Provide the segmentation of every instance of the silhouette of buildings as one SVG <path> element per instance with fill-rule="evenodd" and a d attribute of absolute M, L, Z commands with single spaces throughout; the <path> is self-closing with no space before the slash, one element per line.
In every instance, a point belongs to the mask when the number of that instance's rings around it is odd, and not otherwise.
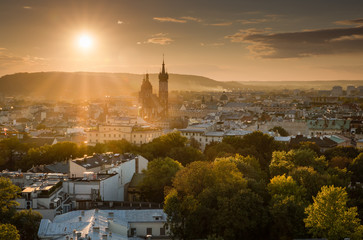
<path fill-rule="evenodd" d="M 165 69 L 165 64 L 163 60 L 161 73 L 160 71 L 159 76 L 159 96 L 156 96 L 156 94 L 153 94 L 152 86 L 149 79 L 149 74 L 146 74 L 143 80 L 139 94 L 139 99 L 140 109 L 139 114 L 143 119 L 148 120 L 165 120 L 168 116 L 168 80 L 169 76 Z"/>

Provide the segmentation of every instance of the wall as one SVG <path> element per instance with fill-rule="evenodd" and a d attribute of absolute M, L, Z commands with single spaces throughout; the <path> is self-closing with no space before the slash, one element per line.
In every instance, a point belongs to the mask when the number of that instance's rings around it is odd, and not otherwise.
<path fill-rule="evenodd" d="M 101 181 L 100 184 L 100 192 L 101 200 L 106 201 L 123 201 L 124 199 L 120 197 L 119 196 L 118 192 L 121 191 L 118 183 L 119 179 L 119 175 L 117 174 L 113 176 Z"/>
<path fill-rule="evenodd" d="M 130 231 L 132 227 L 133 228 L 136 228 L 136 235 L 139 236 L 146 236 L 147 234 L 147 228 L 152 228 L 152 236 L 160 236 L 160 228 L 163 228 L 165 223 L 166 222 L 158 222 L 140 222 L 130 223 Z M 165 231 L 166 233 L 165 233 L 167 237 L 167 232 L 168 231 Z"/>
<path fill-rule="evenodd" d="M 84 167 L 76 163 L 71 160 L 69 160 L 69 169 L 70 167 L 69 177 L 73 178 L 74 177 L 83 177 L 83 173 L 87 171 Z"/>

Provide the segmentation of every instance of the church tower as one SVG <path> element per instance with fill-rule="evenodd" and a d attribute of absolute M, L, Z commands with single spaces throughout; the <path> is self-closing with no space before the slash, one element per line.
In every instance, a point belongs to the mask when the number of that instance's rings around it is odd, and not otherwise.
<path fill-rule="evenodd" d="M 163 110 L 161 114 L 161 117 L 165 118 L 168 117 L 168 76 L 169 78 L 167 71 L 166 73 L 164 60 L 163 58 L 162 68 L 161 72 L 159 74 L 159 101 L 163 108 Z"/>
<path fill-rule="evenodd" d="M 152 97 L 152 86 L 149 80 L 149 76 L 150 75 L 146 74 L 141 86 L 141 90 L 139 93 L 139 102 L 141 105 L 141 112 L 139 113 L 141 117 L 145 118 L 145 117 L 149 118 L 153 117 L 154 112 L 152 102 L 153 104 Z"/>

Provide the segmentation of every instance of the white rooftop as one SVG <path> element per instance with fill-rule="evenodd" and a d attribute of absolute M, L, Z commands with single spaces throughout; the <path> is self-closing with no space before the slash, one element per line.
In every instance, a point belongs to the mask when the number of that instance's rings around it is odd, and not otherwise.
<path fill-rule="evenodd" d="M 67 237 L 75 239 L 87 239 L 88 236 L 93 240 L 104 239 L 105 235 L 114 240 L 128 240 L 128 234 L 129 224 L 131 223 L 166 222 L 166 215 L 162 209 L 148 209 L 146 210 L 79 210 L 70 212 L 56 216 L 52 222 L 48 219 L 42 219 L 40 225 L 38 232 L 39 239 L 46 239 L 63 240 Z M 162 218 L 158 220 L 155 220 L 155 216 L 161 216 Z M 76 238 L 77 233 L 80 235 Z M 111 232 L 112 238 L 109 237 Z"/>

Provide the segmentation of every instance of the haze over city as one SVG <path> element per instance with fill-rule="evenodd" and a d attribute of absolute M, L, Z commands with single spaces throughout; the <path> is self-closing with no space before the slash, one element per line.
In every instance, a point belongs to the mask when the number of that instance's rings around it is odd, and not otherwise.
<path fill-rule="evenodd" d="M 71 1 L 19 0 L 19 1 L 0 1 L 0 76 L 18 72 L 63 71 L 71 72 L 84 71 L 96 72 L 153 73 L 160 71 L 160 62 L 164 53 L 169 72 L 175 73 L 200 75 L 221 81 L 348 80 L 363 80 L 363 2 L 351 0 L 345 1 L 332 0 L 328 1 L 280 1 L 236 1 L 201 0 L 195 1 L 165 1 L 161 0 L 119 1 L 114 0 L 98 1 L 93 0 Z"/>

